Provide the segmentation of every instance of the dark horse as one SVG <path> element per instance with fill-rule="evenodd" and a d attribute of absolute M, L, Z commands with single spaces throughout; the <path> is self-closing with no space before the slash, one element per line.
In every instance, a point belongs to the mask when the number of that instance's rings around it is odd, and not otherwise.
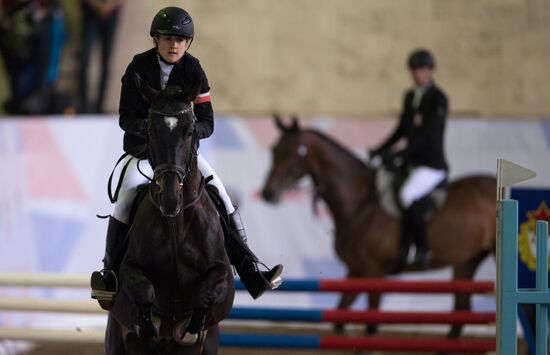
<path fill-rule="evenodd" d="M 272 167 L 262 192 L 264 198 L 270 202 L 277 202 L 282 192 L 303 176 L 310 175 L 317 190 L 328 206 L 334 219 L 335 229 L 335 249 L 338 256 L 347 266 L 349 278 L 382 277 L 396 272 L 404 258 L 400 251 L 403 235 L 400 221 L 384 212 L 379 204 L 375 187 L 375 170 L 365 164 L 350 152 L 330 138 L 316 131 L 300 129 L 296 120 L 289 126 L 285 126 L 277 117 L 275 122 L 283 135 L 274 146 Z M 482 260 L 495 250 L 495 226 L 496 210 L 495 205 L 496 183 L 494 177 L 480 176 L 471 176 L 450 183 L 445 204 L 427 223 L 427 240 L 434 254 L 431 267 L 436 268 L 452 265 L 454 279 L 471 279 Z M 455 295 L 455 310 L 470 310 L 470 297 L 467 295 Z M 337 308 L 346 308 L 350 306 L 358 294 L 344 294 Z M 378 309 L 380 300 L 380 294 L 370 294 L 368 298 L 369 309 Z M 448 337 L 459 337 L 462 326 L 453 326 Z M 366 328 L 369 333 L 375 333 L 376 327 L 371 325 Z M 413 271 L 409 266 L 402 271 Z"/>
<path fill-rule="evenodd" d="M 233 277 L 224 246 L 224 235 L 216 209 L 205 190 L 205 182 L 197 167 L 197 140 L 196 121 L 190 106 L 195 89 L 171 88 L 158 92 L 150 87 L 138 77 L 136 83 L 141 93 L 151 105 L 148 121 L 148 154 L 154 173 L 147 195 L 140 203 L 128 235 L 128 247 L 120 268 L 120 291 L 113 310 L 109 313 L 105 345 L 106 354 L 202 354 L 206 355 L 217 354 L 219 331 L 218 323 L 226 317 L 232 306 L 234 295 Z"/>

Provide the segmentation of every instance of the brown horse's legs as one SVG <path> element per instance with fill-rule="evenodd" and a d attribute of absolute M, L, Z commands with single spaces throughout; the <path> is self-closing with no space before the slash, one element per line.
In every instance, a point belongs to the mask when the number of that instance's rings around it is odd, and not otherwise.
<path fill-rule="evenodd" d="M 472 279 L 477 269 L 480 264 L 490 252 L 484 250 L 466 262 L 455 266 L 453 270 L 453 279 Z M 456 294 L 454 308 L 455 311 L 467 311 L 471 310 L 471 295 L 467 294 L 462 295 Z M 460 337 L 461 332 L 463 325 L 453 325 L 447 337 L 452 339 Z"/>
<path fill-rule="evenodd" d="M 346 309 L 350 307 L 356 299 L 358 295 L 358 293 L 347 293 L 342 295 L 338 305 L 337 309 Z M 342 334 L 344 331 L 345 324 L 335 324 L 333 330 L 337 333 Z"/>
<path fill-rule="evenodd" d="M 368 309 L 371 310 L 378 310 L 379 308 L 380 303 L 381 299 L 381 294 L 377 294 L 371 293 L 372 294 L 368 294 Z M 376 333 L 378 328 L 377 325 L 373 324 L 368 324 L 366 328 L 366 331 L 367 335 L 372 335 Z"/>

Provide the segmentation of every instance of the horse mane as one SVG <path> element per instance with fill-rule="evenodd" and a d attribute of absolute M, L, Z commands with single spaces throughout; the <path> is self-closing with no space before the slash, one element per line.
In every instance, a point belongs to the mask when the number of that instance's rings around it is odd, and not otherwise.
<path fill-rule="evenodd" d="M 358 193 L 363 190 L 363 194 L 357 197 L 358 201 L 357 205 L 359 209 L 372 203 L 377 203 L 376 189 L 375 184 L 375 178 L 376 170 L 368 165 L 360 159 L 350 150 L 334 139 L 319 131 L 314 129 L 306 129 L 304 132 L 310 133 L 324 142 L 341 156 L 348 160 L 344 163 L 347 171 L 348 167 L 351 173 L 352 169 L 360 180 L 364 181 L 363 188 L 356 191 Z"/>
<path fill-rule="evenodd" d="M 347 156 L 358 168 L 365 169 L 370 171 L 371 169 L 362 161 L 350 150 L 346 148 L 341 144 L 334 139 L 323 133 L 317 130 L 313 129 L 306 129 L 305 132 L 311 133 L 330 145 L 336 150 L 340 152 L 343 155 Z"/>

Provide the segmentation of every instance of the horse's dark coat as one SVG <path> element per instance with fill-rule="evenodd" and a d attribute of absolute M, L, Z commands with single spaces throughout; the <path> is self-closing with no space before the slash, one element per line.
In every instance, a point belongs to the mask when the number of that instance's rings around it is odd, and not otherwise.
<path fill-rule="evenodd" d="M 195 354 L 212 355 L 217 353 L 218 323 L 226 317 L 232 305 L 234 294 L 233 277 L 224 246 L 224 238 L 217 211 L 204 188 L 204 181 L 197 168 L 195 119 L 189 106 L 195 91 L 171 87 L 158 93 L 138 78 L 137 83 L 141 93 L 151 103 L 151 112 L 148 118 L 149 156 L 155 175 L 149 187 L 149 196 L 140 203 L 130 230 L 128 247 L 120 269 L 121 290 L 109 315 L 105 346 L 106 354 L 164 354 L 171 355 Z M 193 346 L 184 346 L 175 341 L 173 331 L 179 324 L 188 324 L 184 329 L 195 331 L 205 329 L 205 335 Z M 136 324 L 141 324 L 140 335 L 136 333 Z M 156 332 L 158 336 L 144 336 Z"/>

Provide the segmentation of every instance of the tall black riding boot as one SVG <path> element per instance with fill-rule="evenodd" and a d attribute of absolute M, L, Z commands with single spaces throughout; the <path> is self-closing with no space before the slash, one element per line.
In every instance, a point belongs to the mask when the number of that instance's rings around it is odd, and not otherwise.
<path fill-rule="evenodd" d="M 416 251 L 414 261 L 414 263 L 424 268 L 428 267 L 432 257 L 432 253 L 429 248 L 426 241 L 426 237 L 424 217 L 426 210 L 425 201 L 419 200 L 413 203 L 405 212 L 405 227 L 412 240 L 416 246 Z"/>
<path fill-rule="evenodd" d="M 98 300 L 101 307 L 106 310 L 110 310 L 113 306 L 115 297 L 118 291 L 118 283 L 117 274 L 124 254 L 126 237 L 128 230 L 128 225 L 119 221 L 111 216 L 109 219 L 106 241 L 106 246 L 105 255 L 103 260 L 104 266 L 103 270 L 93 272 L 91 276 L 91 286 L 92 290 L 91 297 Z"/>
<path fill-rule="evenodd" d="M 240 277 L 242 282 L 254 300 L 258 298 L 266 291 L 277 288 L 282 282 L 281 274 L 284 267 L 280 264 L 267 271 L 260 271 L 258 267 L 259 260 L 249 248 L 247 244 L 247 238 L 239 212 L 236 211 L 229 215 L 230 225 L 231 229 L 228 250 L 229 257 L 231 262 L 235 267 Z"/>

